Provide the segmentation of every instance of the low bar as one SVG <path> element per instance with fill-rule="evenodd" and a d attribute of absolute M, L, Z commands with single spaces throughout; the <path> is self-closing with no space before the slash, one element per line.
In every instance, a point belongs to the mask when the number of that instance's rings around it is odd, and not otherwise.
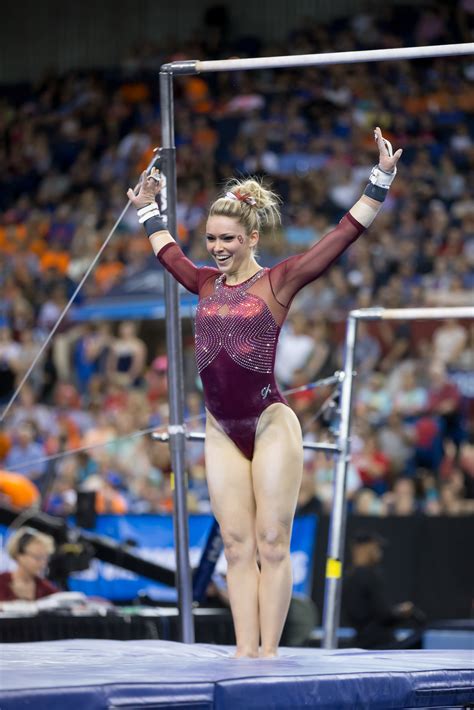
<path fill-rule="evenodd" d="M 303 442 L 303 449 L 325 451 L 329 453 L 338 453 L 340 450 L 338 445 L 328 442 Z M 169 434 L 166 432 L 155 432 L 151 434 L 152 440 L 164 443 L 169 441 Z M 190 432 L 185 434 L 185 438 L 188 440 L 201 441 L 205 440 L 205 432 Z"/>
<path fill-rule="evenodd" d="M 184 74 L 232 71 L 243 71 L 265 69 L 288 68 L 306 66 L 320 66 L 336 64 L 346 64 L 381 61 L 418 59 L 469 55 L 474 53 L 474 42 L 465 43 L 414 47 L 391 48 L 374 50 L 367 50 L 286 56 L 217 60 L 186 62 L 174 62 L 166 65 L 167 71 L 178 74 Z"/>

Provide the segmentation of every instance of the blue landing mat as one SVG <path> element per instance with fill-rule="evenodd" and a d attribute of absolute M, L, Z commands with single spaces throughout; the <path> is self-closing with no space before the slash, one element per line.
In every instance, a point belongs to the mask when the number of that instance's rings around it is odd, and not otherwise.
<path fill-rule="evenodd" d="M 163 641 L 74 640 L 0 645 L 0 710 L 158 710 L 175 707 L 197 710 L 233 710 L 317 708 L 321 710 L 341 710 L 356 708 L 367 710 L 396 710 L 403 708 L 459 708 L 474 702 L 473 652 L 467 651 L 386 651 L 371 652 L 358 650 L 281 649 L 280 658 L 270 660 L 256 659 L 235 660 L 231 658 L 233 649 L 221 646 L 189 645 Z"/>

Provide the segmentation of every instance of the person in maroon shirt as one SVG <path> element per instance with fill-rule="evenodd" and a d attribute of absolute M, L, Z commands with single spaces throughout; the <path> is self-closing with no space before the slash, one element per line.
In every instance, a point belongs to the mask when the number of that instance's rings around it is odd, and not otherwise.
<path fill-rule="evenodd" d="M 49 559 L 54 550 L 54 542 L 52 538 L 31 528 L 23 527 L 12 534 L 8 540 L 6 547 L 8 554 L 18 564 L 14 572 L 5 572 L 0 574 L 0 602 L 19 600 L 33 601 L 57 592 L 58 590 L 53 584 L 44 578 Z"/>
<path fill-rule="evenodd" d="M 462 417 L 462 396 L 457 384 L 450 379 L 447 372 L 445 364 L 440 361 L 434 361 L 431 365 L 429 371 L 430 381 L 430 385 L 428 389 L 428 401 L 427 408 L 429 413 L 439 416 L 441 424 L 443 438 L 453 441 L 458 452 L 464 438 L 463 424 Z"/>
<path fill-rule="evenodd" d="M 212 508 L 221 528 L 227 562 L 227 581 L 237 643 L 236 657 L 258 657 L 269 657 L 275 657 L 290 602 L 292 587 L 290 548 L 291 531 L 303 469 L 302 433 L 298 419 L 279 391 L 274 374 L 275 354 L 279 333 L 293 299 L 299 290 L 319 277 L 360 235 L 375 219 L 394 177 L 401 149 L 394 154 L 377 127 L 374 135 L 379 151 L 379 163 L 372 171 L 365 192 L 336 227 L 304 253 L 289 257 L 270 269 L 261 267 L 255 259 L 261 228 L 274 226 L 280 221 L 279 198 L 255 179 L 233 180 L 219 198 L 211 205 L 206 226 L 206 247 L 216 266 L 198 268 L 185 256 L 161 219 L 156 200 L 161 182 L 159 171 L 144 172 L 138 185 L 127 192 L 160 262 L 183 286 L 200 297 L 196 317 L 196 358 L 203 385 L 206 407 L 206 472 Z"/>

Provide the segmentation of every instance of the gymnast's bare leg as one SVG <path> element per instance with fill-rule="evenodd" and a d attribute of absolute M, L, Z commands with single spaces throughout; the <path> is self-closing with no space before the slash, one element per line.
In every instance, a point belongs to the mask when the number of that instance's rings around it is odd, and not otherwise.
<path fill-rule="evenodd" d="M 260 657 L 273 657 L 277 655 L 278 646 L 288 611 L 292 592 L 292 574 L 290 556 L 290 542 L 293 522 L 303 470 L 303 453 L 301 428 L 295 413 L 284 404 L 275 403 L 262 412 L 257 431 L 255 449 L 252 465 L 252 477 L 256 503 L 256 522 L 257 544 L 260 562 L 259 615 L 261 642 Z"/>
<path fill-rule="evenodd" d="M 237 643 L 235 657 L 258 657 L 259 643 L 258 589 L 260 572 L 257 565 L 256 546 L 256 514 L 250 462 L 227 436 L 213 417 L 208 412 L 206 426 L 206 441 L 205 446 L 207 479 L 213 513 L 219 523 L 224 543 L 224 549 L 227 562 L 227 584 Z"/>

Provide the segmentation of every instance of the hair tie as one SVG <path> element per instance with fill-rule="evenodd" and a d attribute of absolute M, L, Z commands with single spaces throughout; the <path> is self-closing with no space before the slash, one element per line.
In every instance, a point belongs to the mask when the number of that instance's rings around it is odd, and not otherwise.
<path fill-rule="evenodd" d="M 255 199 L 249 195 L 242 194 L 238 191 L 234 192 L 226 192 L 225 198 L 233 200 L 237 200 L 245 203 L 251 206 L 256 206 L 257 204 Z"/>

